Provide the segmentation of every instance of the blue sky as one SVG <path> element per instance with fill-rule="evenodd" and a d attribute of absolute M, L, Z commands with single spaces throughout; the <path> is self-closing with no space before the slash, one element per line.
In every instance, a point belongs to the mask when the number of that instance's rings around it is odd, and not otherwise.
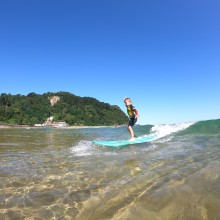
<path fill-rule="evenodd" d="M 135 1 L 127 0 L 76 0 L 25 0 L 0 0 L 0 72 L 1 80 L 0 93 L 22 94 L 26 95 L 31 92 L 41 94 L 48 92 L 66 91 L 79 96 L 88 96 L 93 97 L 101 101 L 120 106 L 124 112 L 123 96 L 132 97 L 133 103 L 140 113 L 139 123 L 144 124 L 170 123 L 220 118 L 220 12 L 220 0 L 187 0 L 183 1 L 169 0 L 139 0 Z"/>

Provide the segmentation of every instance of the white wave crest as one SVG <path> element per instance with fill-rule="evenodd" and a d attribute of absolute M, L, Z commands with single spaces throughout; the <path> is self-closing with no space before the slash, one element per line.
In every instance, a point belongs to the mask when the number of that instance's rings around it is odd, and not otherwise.
<path fill-rule="evenodd" d="M 160 124 L 156 125 L 151 128 L 151 134 L 153 134 L 157 136 L 159 138 L 167 136 L 173 133 L 180 132 L 178 131 L 184 130 L 189 127 L 196 122 L 183 122 L 185 123 L 169 124 Z"/>

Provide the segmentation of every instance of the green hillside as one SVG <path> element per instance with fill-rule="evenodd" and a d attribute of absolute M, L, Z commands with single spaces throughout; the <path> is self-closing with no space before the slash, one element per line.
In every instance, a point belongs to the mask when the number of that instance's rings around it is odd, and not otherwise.
<path fill-rule="evenodd" d="M 121 125 L 127 123 L 128 119 L 124 112 L 116 105 L 112 105 L 99 101 L 94 98 L 88 97 L 80 97 L 70 93 L 66 92 L 62 92 L 52 93 L 48 92 L 41 95 L 35 93 L 31 93 L 26 96 L 18 94 L 19 95 L 14 95 L 2 93 L 0 96 L 0 123 L 5 123 L 21 125 L 33 125 L 37 123 L 44 123 L 49 116 L 54 116 L 54 121 L 64 121 L 71 125 L 85 125 L 89 126 L 108 125 Z M 55 101 L 55 103 L 51 102 Z"/>

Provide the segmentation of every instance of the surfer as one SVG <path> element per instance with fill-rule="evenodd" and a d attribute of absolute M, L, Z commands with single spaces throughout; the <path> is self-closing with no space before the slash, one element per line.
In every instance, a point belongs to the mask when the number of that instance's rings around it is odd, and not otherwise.
<path fill-rule="evenodd" d="M 131 138 L 130 140 L 132 141 L 136 138 L 134 138 L 134 133 L 132 128 L 137 121 L 138 113 L 137 109 L 132 105 L 132 102 L 130 98 L 125 97 L 124 100 L 125 105 L 127 108 L 127 112 L 130 120 L 129 121 L 128 126 L 128 130 L 130 134 Z"/>

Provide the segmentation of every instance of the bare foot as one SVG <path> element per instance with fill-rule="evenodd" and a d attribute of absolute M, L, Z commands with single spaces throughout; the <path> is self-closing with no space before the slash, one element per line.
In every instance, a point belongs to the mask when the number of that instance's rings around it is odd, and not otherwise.
<path fill-rule="evenodd" d="M 131 138 L 131 139 L 128 140 L 130 141 L 135 141 L 135 138 Z"/>

